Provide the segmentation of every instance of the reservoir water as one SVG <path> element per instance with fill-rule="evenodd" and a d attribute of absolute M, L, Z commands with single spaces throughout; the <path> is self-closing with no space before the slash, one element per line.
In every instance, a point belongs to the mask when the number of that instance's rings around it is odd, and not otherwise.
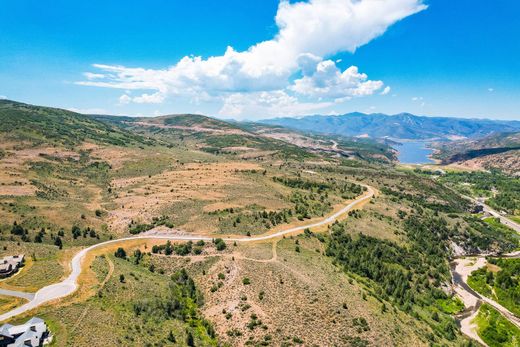
<path fill-rule="evenodd" d="M 393 147 L 398 151 L 398 158 L 399 162 L 406 164 L 417 164 L 434 163 L 429 157 L 433 150 L 425 147 L 429 143 L 423 142 L 403 142 L 402 145 L 397 146 Z"/>

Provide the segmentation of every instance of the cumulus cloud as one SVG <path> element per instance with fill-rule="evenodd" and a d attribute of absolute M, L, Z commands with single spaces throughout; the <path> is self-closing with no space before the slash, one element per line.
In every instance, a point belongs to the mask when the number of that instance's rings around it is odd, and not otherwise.
<path fill-rule="evenodd" d="M 147 91 L 139 97 L 125 98 L 124 102 L 147 102 L 158 103 L 164 101 L 167 96 L 182 96 L 201 99 L 216 97 L 225 100 L 238 93 L 254 95 L 263 92 L 279 92 L 300 94 L 308 97 L 345 98 L 370 95 L 383 87 L 383 82 L 370 80 L 354 66 L 341 71 L 333 61 L 325 59 L 339 52 L 352 52 L 385 32 L 389 26 L 402 19 L 425 9 L 421 0 L 314 0 L 293 3 L 283 0 L 279 5 L 275 20 L 279 30 L 273 39 L 257 43 L 241 53 L 228 46 L 223 55 L 205 58 L 198 56 L 186 56 L 167 69 L 150 69 L 100 64 L 92 65 L 103 73 L 88 72 L 84 74 L 87 79 L 76 83 L 88 86 Z M 294 80 L 295 75 L 303 76 Z"/>
<path fill-rule="evenodd" d="M 131 103 L 131 102 L 141 104 L 159 104 L 163 102 L 165 98 L 165 95 L 159 92 L 158 92 L 151 94 L 147 94 L 145 93 L 139 96 L 137 96 L 133 97 L 127 94 L 124 94 L 119 97 L 119 104 L 123 105 Z"/>
<path fill-rule="evenodd" d="M 359 73 L 357 66 L 352 66 L 342 72 L 337 67 L 333 61 L 329 60 L 325 60 L 318 63 L 312 73 L 299 79 L 295 80 L 293 85 L 288 88 L 299 94 L 307 96 L 318 97 L 333 99 L 357 96 L 362 96 L 371 95 L 383 86 L 383 82 L 367 80 L 368 76 L 363 73 Z"/>
<path fill-rule="evenodd" d="M 333 102 L 303 102 L 294 96 L 289 95 L 285 91 L 280 90 L 276 91 L 270 91 L 247 93 L 234 93 L 227 96 L 224 99 L 223 105 L 219 112 L 220 115 L 228 116 L 232 116 L 238 119 L 245 117 L 246 118 L 251 114 L 259 116 L 263 118 L 268 118 L 287 115 L 305 115 L 311 112 L 319 110 L 334 104 Z"/>
<path fill-rule="evenodd" d="M 386 86 L 380 94 L 382 95 L 386 95 L 389 94 L 390 90 L 391 92 L 391 88 L 390 86 Z"/>

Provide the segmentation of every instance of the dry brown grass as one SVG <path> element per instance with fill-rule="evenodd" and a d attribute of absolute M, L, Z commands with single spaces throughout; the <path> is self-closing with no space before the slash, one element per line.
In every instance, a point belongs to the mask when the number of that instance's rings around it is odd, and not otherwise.
<path fill-rule="evenodd" d="M 363 300 L 364 286 L 350 279 L 332 264 L 329 259 L 321 254 L 323 247 L 316 239 L 300 237 L 301 253 L 294 252 L 294 239 L 287 238 L 279 242 L 255 244 L 241 244 L 237 247 L 231 247 L 226 254 L 188 257 L 176 257 L 154 256 L 158 266 L 169 274 L 185 266 L 195 278 L 198 286 L 203 290 L 205 298 L 204 315 L 212 321 L 221 339 L 233 346 L 245 346 L 248 341 L 261 342 L 267 334 L 272 337 L 271 345 L 280 345 L 296 337 L 301 338 L 306 346 L 318 346 L 348 345 L 347 337 L 359 337 L 377 346 L 404 345 L 422 346 L 427 344 L 416 338 L 413 330 L 417 328 L 409 317 L 400 313 L 380 313 L 381 304 L 370 296 Z M 358 332 L 351 320 L 364 317 L 369 322 L 370 332 Z M 263 324 L 252 329 L 248 328 L 253 313 Z M 229 336 L 228 331 L 240 331 L 241 336 Z M 244 285 L 242 280 L 247 277 L 252 284 Z M 218 274 L 224 274 L 224 280 Z"/>
<path fill-rule="evenodd" d="M 19 243 L 7 241 L 2 241 L 0 244 L 3 248 L 0 252 L 0 256 L 16 254 L 26 254 L 25 266 L 20 269 L 16 274 L 0 281 L 0 287 L 6 289 L 23 291 L 28 292 L 35 292 L 39 289 L 45 286 L 56 282 L 64 278 L 68 272 L 67 268 L 71 258 L 77 249 L 64 250 L 60 251 L 57 247 L 48 245 L 28 243 Z"/>
<path fill-rule="evenodd" d="M 241 171 L 252 170 L 263 170 L 258 164 L 241 162 L 219 162 L 215 163 L 193 163 L 176 166 L 157 175 L 115 179 L 112 184 L 117 195 L 115 199 L 115 208 L 109 214 L 109 225 L 113 230 L 120 232 L 124 231 L 132 220 L 141 223 L 149 222 L 152 218 L 164 214 L 171 215 L 179 221 L 184 229 L 188 231 L 206 232 L 215 231 L 217 223 L 204 221 L 204 212 L 229 207 L 243 207 L 254 203 L 275 209 L 285 207 L 286 203 L 279 197 L 274 196 L 270 186 L 263 182 L 245 179 Z"/>
<path fill-rule="evenodd" d="M 20 306 L 26 302 L 26 300 L 21 298 L 16 297 L 6 296 L 0 295 L 0 313 L 4 313 L 9 311 L 14 308 Z"/>

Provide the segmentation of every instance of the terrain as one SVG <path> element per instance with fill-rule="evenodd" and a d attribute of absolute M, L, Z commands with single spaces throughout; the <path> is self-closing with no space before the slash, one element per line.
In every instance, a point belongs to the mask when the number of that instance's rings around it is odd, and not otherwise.
<path fill-rule="evenodd" d="M 479 139 L 471 140 L 464 140 L 447 143 L 438 143 L 434 144 L 436 151 L 435 157 L 441 160 L 443 164 L 453 164 L 464 167 L 490 170 L 495 169 L 500 170 L 510 175 L 520 175 L 520 131 L 513 133 L 495 133 Z"/>
<path fill-rule="evenodd" d="M 58 283 L 74 286 L 65 297 L 55 296 L 34 306 L 5 316 L 13 324 L 35 314 L 45 319 L 55 336 L 55 346 L 153 345 L 206 346 L 312 346 L 316 345 L 377 346 L 469 346 L 474 342 L 457 328 L 457 315 L 464 307 L 454 291 L 449 262 L 451 257 L 469 254 L 501 254 L 517 250 L 520 240 L 513 230 L 473 213 L 476 198 L 492 186 L 496 193 L 486 196 L 488 205 L 505 209 L 513 219 L 518 211 L 505 195 L 518 200 L 517 180 L 498 172 L 449 172 L 443 176 L 425 169 L 412 170 L 395 165 L 395 154 L 387 142 L 340 136 L 327 136 L 263 124 L 226 122 L 199 115 L 173 115 L 149 118 L 94 116 L 1 100 L 0 105 L 0 167 L 0 255 L 26 253 L 27 263 L 16 276 L 0 281 L 0 289 L 32 294 Z M 24 305 L 25 299 L 4 297 L 0 315 Z"/>
<path fill-rule="evenodd" d="M 312 131 L 317 131 L 322 133 L 349 136 L 366 136 L 374 138 L 388 137 L 398 139 L 408 139 L 421 140 L 444 139 L 453 140 L 457 139 L 482 137 L 495 132 L 520 131 L 520 121 L 502 121 L 482 119 L 465 119 L 449 117 L 432 117 L 418 116 L 406 113 L 394 115 L 353 113 L 343 115 L 331 116 L 314 115 L 297 118 L 279 118 L 263 120 L 261 122 L 266 124 L 277 125 L 299 130 Z"/>

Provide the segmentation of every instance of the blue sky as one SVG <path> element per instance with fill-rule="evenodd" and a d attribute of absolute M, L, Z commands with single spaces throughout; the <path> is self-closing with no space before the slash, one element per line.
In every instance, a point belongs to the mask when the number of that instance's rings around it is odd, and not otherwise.
<path fill-rule="evenodd" d="M 30 103 L 67 108 L 85 112 L 136 115 L 149 115 L 192 112 L 227 118 L 250 119 L 309 114 L 336 114 L 354 111 L 394 113 L 405 112 L 426 115 L 520 119 L 520 2 L 513 0 L 482 1 L 466 0 L 380 0 L 311 0 L 288 3 L 271 0 L 181 1 L 74 1 L 56 0 L 51 3 L 34 0 L 5 0 L 0 11 L 0 96 Z"/>

